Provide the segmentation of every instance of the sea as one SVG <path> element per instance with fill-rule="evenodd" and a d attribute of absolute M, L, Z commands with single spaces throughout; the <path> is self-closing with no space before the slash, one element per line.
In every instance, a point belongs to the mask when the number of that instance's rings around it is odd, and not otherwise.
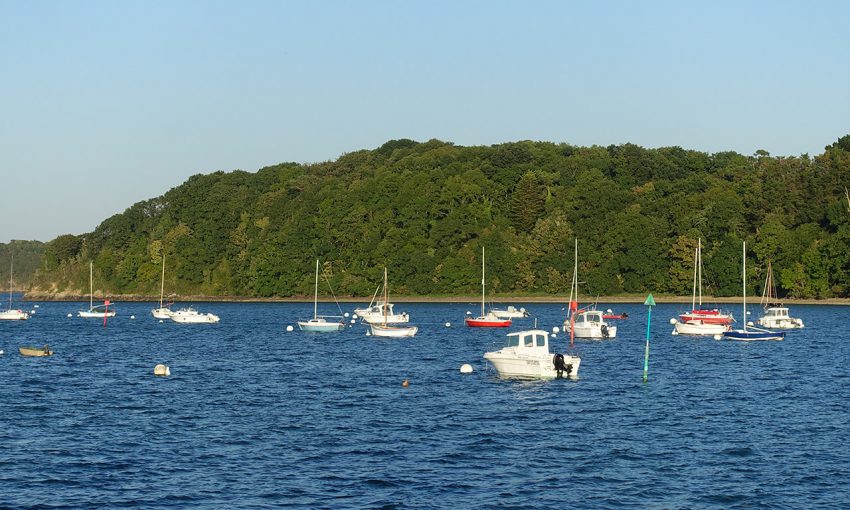
<path fill-rule="evenodd" d="M 408 312 L 420 331 L 414 338 L 388 339 L 368 336 L 366 327 L 349 316 L 343 333 L 300 333 L 295 322 L 312 317 L 312 303 L 180 303 L 221 316 L 219 324 L 183 325 L 152 318 L 153 303 L 116 303 L 117 316 L 107 321 L 75 317 L 88 303 L 22 302 L 36 313 L 29 321 L 0 321 L 0 508 L 27 509 L 79 508 L 532 509 L 578 508 L 599 509 L 793 509 L 850 508 L 850 307 L 801 305 L 790 308 L 807 326 L 779 341 L 750 343 L 671 335 L 671 321 L 686 305 L 659 304 L 651 309 L 639 304 L 599 305 L 627 314 L 613 340 L 577 340 L 572 347 L 562 331 L 553 336 L 554 351 L 575 353 L 583 359 L 577 380 L 523 381 L 501 379 L 481 356 L 500 347 L 511 330 L 563 328 L 564 304 L 502 303 L 526 308 L 530 315 L 507 328 L 466 328 L 462 319 L 480 311 L 480 303 L 399 303 L 395 310 Z M 29 358 L 19 355 L 18 346 L 45 344 L 55 352 L 51 358 Z M 319 314 L 352 314 L 354 304 L 322 303 Z M 650 346 L 647 383 L 642 380 L 648 323 Z M 152 371 L 159 362 L 170 366 L 170 377 L 155 377 Z M 470 375 L 459 372 L 463 363 L 474 367 Z"/>

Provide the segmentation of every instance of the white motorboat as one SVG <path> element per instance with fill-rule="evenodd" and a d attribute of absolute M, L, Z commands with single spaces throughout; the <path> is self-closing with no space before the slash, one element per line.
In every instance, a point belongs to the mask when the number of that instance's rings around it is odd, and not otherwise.
<path fill-rule="evenodd" d="M 681 322 L 675 319 L 671 319 L 671 323 L 673 323 L 674 327 L 673 335 L 706 336 L 710 336 L 721 335 L 729 329 L 729 325 L 709 323 L 699 320 L 692 320 Z"/>
<path fill-rule="evenodd" d="M 563 325 L 565 331 L 570 331 L 571 339 L 571 344 L 574 338 L 584 338 L 599 339 L 616 338 L 617 327 L 609 324 L 604 320 L 602 311 L 593 309 L 578 310 L 578 260 L 577 239 L 575 239 L 574 266 L 569 303 L 569 309 L 568 316 Z"/>
<path fill-rule="evenodd" d="M 804 327 L 803 319 L 790 317 L 789 308 L 779 303 L 772 272 L 772 263 L 768 262 L 767 274 L 761 303 L 764 308 L 764 315 L 758 319 L 758 324 L 763 327 L 777 329 L 800 329 Z"/>
<path fill-rule="evenodd" d="M 154 318 L 159 319 L 169 319 L 174 312 L 166 305 L 163 304 L 164 298 L 164 288 L 165 266 L 165 254 L 163 249 L 162 258 L 162 271 L 161 286 L 160 307 L 152 310 L 151 312 Z"/>
<path fill-rule="evenodd" d="M 107 299 L 103 305 L 93 305 L 93 263 L 90 261 L 90 306 L 88 310 L 78 311 L 78 317 L 85 318 L 99 318 L 114 317 L 116 316 L 116 312 L 114 308 L 110 310 L 109 307 L 111 303 Z"/>
<path fill-rule="evenodd" d="M 388 315 L 389 308 L 384 306 L 384 316 L 383 321 L 377 322 L 370 322 L 371 333 L 373 336 L 394 338 L 409 337 L 415 336 L 418 330 L 418 326 L 393 326 L 389 324 Z M 388 303 L 389 298 L 387 272 L 386 266 L 384 273 L 383 299 L 383 303 Z"/>
<path fill-rule="evenodd" d="M 363 321 L 370 324 L 385 323 L 395 324 L 402 323 L 408 323 L 410 318 L 407 312 L 395 313 L 393 309 L 394 305 L 390 303 L 379 302 L 372 306 L 364 313 L 359 314 Z"/>
<path fill-rule="evenodd" d="M 607 339 L 616 337 L 617 327 L 609 324 L 602 318 L 603 312 L 598 310 L 587 310 L 576 313 L 572 325 L 575 338 Z"/>
<path fill-rule="evenodd" d="M 491 313 L 500 318 L 524 318 L 529 316 L 528 312 L 523 308 L 518 309 L 513 306 L 508 306 L 506 310 L 496 309 L 491 309 Z"/>
<path fill-rule="evenodd" d="M 547 332 L 542 330 L 528 330 L 508 334 L 504 345 L 501 350 L 484 353 L 484 358 L 491 363 L 501 378 L 518 378 L 551 379 L 563 377 L 577 378 L 581 359 L 576 356 L 552 353 L 549 349 L 549 337 Z"/>
<path fill-rule="evenodd" d="M 0 320 L 25 320 L 29 319 L 29 314 L 21 309 L 12 309 L 12 292 L 13 282 L 12 278 L 13 270 L 13 257 L 10 261 L 9 305 L 9 309 L 5 311 L 0 312 Z"/>
<path fill-rule="evenodd" d="M 317 315 L 317 302 L 319 262 L 317 258 L 316 263 L 316 271 L 314 297 L 314 317 L 306 321 L 297 321 L 300 330 L 308 332 L 336 332 L 344 330 L 345 325 L 341 320 L 336 322 L 327 321 L 325 318 Z"/>
<path fill-rule="evenodd" d="M 201 313 L 190 307 L 171 312 L 168 318 L 177 323 L 187 323 L 191 324 L 204 323 L 216 323 L 220 321 L 220 317 L 211 313 Z"/>
<path fill-rule="evenodd" d="M 767 308 L 764 315 L 758 319 L 758 324 L 763 327 L 777 329 L 800 329 L 804 327 L 803 319 L 790 317 L 788 308 L 781 306 Z"/>

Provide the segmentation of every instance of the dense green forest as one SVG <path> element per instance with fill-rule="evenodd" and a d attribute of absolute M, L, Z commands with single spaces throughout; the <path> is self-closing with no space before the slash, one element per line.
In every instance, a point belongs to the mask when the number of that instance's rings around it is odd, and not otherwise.
<path fill-rule="evenodd" d="M 47 244 L 32 290 L 87 292 L 89 259 L 94 261 L 97 287 L 110 294 L 158 294 L 163 253 L 166 258 L 166 292 L 187 295 L 279 297 L 312 295 L 315 258 L 322 260 L 325 274 L 337 296 L 371 296 L 388 265 L 393 295 L 473 295 L 480 291 L 480 247 L 486 247 L 488 289 L 494 293 L 562 295 L 568 292 L 573 263 L 573 238 L 578 238 L 581 291 L 584 296 L 653 293 L 690 295 L 696 239 L 702 238 L 706 290 L 718 296 L 740 295 L 741 240 L 748 241 L 751 293 L 759 292 L 767 261 L 772 261 L 780 295 L 799 298 L 850 297 L 850 215 L 844 187 L 850 183 L 850 134 L 832 144 L 819 156 L 772 156 L 762 149 L 751 156 L 730 152 L 712 154 L 675 147 L 647 149 L 632 144 L 584 147 L 533 141 L 466 147 L 440 141 L 393 140 L 378 148 L 345 154 L 336 161 L 313 164 L 286 163 L 251 172 L 238 171 L 196 175 L 159 197 L 140 202 L 101 223 L 93 233 L 60 236 Z"/>
<path fill-rule="evenodd" d="M 13 240 L 9 243 L 0 243 L 0 289 L 8 290 L 10 280 L 9 273 L 10 269 L 14 270 L 12 282 L 14 290 L 23 290 L 29 286 L 36 271 L 40 265 L 45 244 L 38 241 L 31 241 Z"/>

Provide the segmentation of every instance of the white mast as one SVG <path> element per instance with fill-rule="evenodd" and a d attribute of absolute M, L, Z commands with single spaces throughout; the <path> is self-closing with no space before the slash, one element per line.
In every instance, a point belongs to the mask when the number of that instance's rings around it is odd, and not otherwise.
<path fill-rule="evenodd" d="M 744 240 L 743 245 L 743 262 L 742 266 L 743 268 L 742 272 L 743 288 L 743 329 L 746 333 L 747 325 L 746 297 L 746 243 Z"/>
<path fill-rule="evenodd" d="M 316 273 L 315 280 L 314 303 L 314 320 L 317 319 L 317 299 L 318 279 L 318 275 L 319 261 L 317 258 L 316 263 Z"/>
<path fill-rule="evenodd" d="M 694 265 L 695 263 L 694 270 L 693 282 L 692 293 L 692 310 L 696 310 L 696 299 L 698 280 L 699 254 L 699 246 L 695 250 Z"/>
<path fill-rule="evenodd" d="M 384 307 L 383 305 L 384 313 L 384 322 L 383 324 L 386 328 L 388 319 L 387 315 L 388 313 L 388 294 L 387 273 L 387 269 L 385 266 L 384 277 Z"/>
<path fill-rule="evenodd" d="M 698 281 L 699 289 L 699 309 L 702 309 L 702 286 L 701 282 L 702 278 L 701 272 L 702 272 L 701 244 L 701 238 L 698 238 L 698 251 L 699 283 Z"/>
<path fill-rule="evenodd" d="M 162 269 L 161 288 L 160 309 L 163 307 L 164 285 L 165 267 L 165 255 L 163 250 L 162 257 Z"/>
<path fill-rule="evenodd" d="M 13 255 L 10 255 L 11 258 L 10 263 L 10 273 L 9 294 L 9 310 L 13 309 L 12 308 L 12 287 L 13 259 Z"/>
<path fill-rule="evenodd" d="M 482 247 L 482 296 L 481 313 L 481 317 L 485 317 L 485 278 L 484 273 L 485 269 L 484 262 L 484 247 Z"/>
<path fill-rule="evenodd" d="M 93 307 L 93 263 L 94 262 L 90 261 L 90 311 Z"/>

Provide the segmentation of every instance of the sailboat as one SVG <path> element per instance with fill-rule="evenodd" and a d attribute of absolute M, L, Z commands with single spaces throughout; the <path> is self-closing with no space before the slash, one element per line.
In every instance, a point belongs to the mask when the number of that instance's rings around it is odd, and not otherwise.
<path fill-rule="evenodd" d="M 485 272 L 484 249 L 482 246 L 482 292 L 481 315 L 475 318 L 468 317 L 464 319 L 467 327 L 509 327 L 512 323 L 511 318 L 501 318 L 491 312 L 485 314 Z"/>
<path fill-rule="evenodd" d="M 804 327 L 802 319 L 790 317 L 788 307 L 781 305 L 777 298 L 776 293 L 775 284 L 773 280 L 772 266 L 770 260 L 768 263 L 767 274 L 761 303 L 764 308 L 764 315 L 758 319 L 758 324 L 766 328 L 783 329 L 799 329 Z"/>
<path fill-rule="evenodd" d="M 701 238 L 699 238 L 695 256 L 694 282 L 692 302 L 692 307 L 690 311 L 679 315 L 679 317 L 682 323 L 692 322 L 694 324 L 721 324 L 726 325 L 731 324 L 734 320 L 731 313 L 722 312 L 718 309 L 702 309 L 702 269 L 701 246 Z"/>
<path fill-rule="evenodd" d="M 21 309 L 12 309 L 12 292 L 13 282 L 12 278 L 13 268 L 13 258 L 10 262 L 10 271 L 9 294 L 9 309 L 5 311 L 0 312 L 0 320 L 26 320 L 29 318 L 29 314 Z"/>
<path fill-rule="evenodd" d="M 578 283 L 577 240 L 576 238 L 574 253 L 574 267 L 569 304 L 568 318 L 565 320 L 563 325 L 565 330 L 569 329 L 572 343 L 574 338 L 608 339 L 607 338 L 616 338 L 617 327 L 610 325 L 604 320 L 602 310 L 595 310 L 595 306 L 591 306 L 581 310 L 578 309 Z"/>
<path fill-rule="evenodd" d="M 165 266 L 165 254 L 163 250 L 162 259 L 162 268 L 161 287 L 160 304 L 159 308 L 153 309 L 151 312 L 154 318 L 159 319 L 169 319 L 174 312 L 169 308 L 170 304 L 166 305 L 163 304 L 164 298 L 164 288 Z"/>
<path fill-rule="evenodd" d="M 384 319 L 381 324 L 370 322 L 371 333 L 373 336 L 386 337 L 414 337 L 418 330 L 418 326 L 392 326 L 388 324 L 388 307 L 384 305 Z M 384 283 L 383 302 L 389 304 L 387 276 L 387 270 L 385 266 L 384 277 Z"/>
<path fill-rule="evenodd" d="M 336 322 L 329 322 L 323 317 L 317 316 L 317 302 L 318 288 L 319 262 L 317 258 L 316 263 L 315 290 L 314 293 L 314 317 L 306 321 L 297 321 L 300 330 L 310 332 L 333 332 L 342 331 L 345 326 L 342 321 Z"/>
<path fill-rule="evenodd" d="M 743 340 L 747 341 L 758 340 L 784 340 L 786 332 L 775 332 L 750 326 L 749 330 L 746 319 L 747 315 L 746 308 L 746 244 L 744 241 L 743 246 L 742 281 L 743 279 L 743 328 L 739 330 L 731 330 L 727 331 L 723 334 L 723 338 L 734 340 Z"/>
<path fill-rule="evenodd" d="M 87 318 L 96 318 L 113 317 L 117 314 L 114 309 L 110 310 L 109 307 L 110 303 L 107 299 L 104 304 L 95 306 L 93 304 L 93 263 L 90 261 L 90 306 L 89 310 L 83 311 L 78 311 L 78 317 Z"/>
<path fill-rule="evenodd" d="M 731 314 L 722 313 L 716 309 L 708 310 L 702 309 L 702 270 L 701 247 L 701 238 L 699 238 L 695 253 L 693 289 L 691 311 L 679 315 L 680 320 L 670 319 L 674 326 L 673 335 L 711 336 L 720 335 L 729 329 L 732 318 Z"/>

